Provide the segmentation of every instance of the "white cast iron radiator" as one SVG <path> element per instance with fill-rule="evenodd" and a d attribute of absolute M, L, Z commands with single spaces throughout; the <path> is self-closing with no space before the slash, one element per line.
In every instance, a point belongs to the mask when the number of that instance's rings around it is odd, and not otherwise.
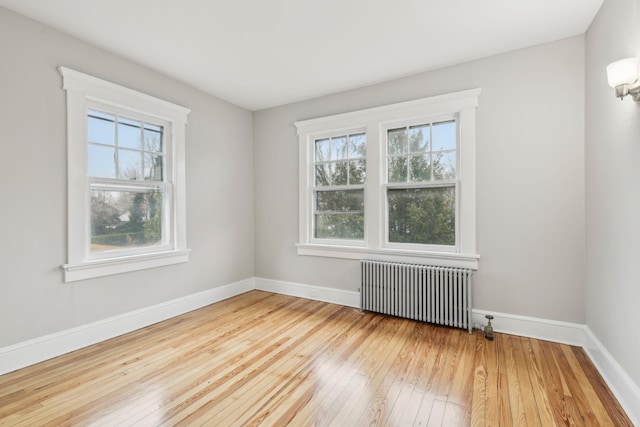
<path fill-rule="evenodd" d="M 361 309 L 415 320 L 467 329 L 472 332 L 471 310 L 472 306 L 471 281 L 472 270 L 466 269 L 366 260 L 361 260 Z"/>

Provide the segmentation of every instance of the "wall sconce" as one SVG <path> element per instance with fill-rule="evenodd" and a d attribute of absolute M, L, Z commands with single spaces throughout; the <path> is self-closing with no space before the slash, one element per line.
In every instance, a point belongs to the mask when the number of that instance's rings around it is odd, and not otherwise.
<path fill-rule="evenodd" d="M 631 95 L 634 101 L 640 101 L 640 82 L 639 80 L 640 58 L 628 58 L 613 62 L 607 66 L 607 72 L 608 84 L 613 88 L 615 88 L 616 97 L 622 99 L 627 95 Z"/>

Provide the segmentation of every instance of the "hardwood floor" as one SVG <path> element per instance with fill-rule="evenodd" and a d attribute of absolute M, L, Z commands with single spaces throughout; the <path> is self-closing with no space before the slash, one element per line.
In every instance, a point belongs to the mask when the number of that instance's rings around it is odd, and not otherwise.
<path fill-rule="evenodd" d="M 464 331 L 363 312 L 356 309 L 258 291 L 253 291 L 149 327 L 0 377 L 0 425 L 170 425 L 361 426 L 365 425 L 404 426 L 545 426 L 562 425 L 591 426 L 632 426 L 630 422 L 581 348 L 497 333 L 494 341 L 486 341 L 480 332 L 470 335 Z"/>

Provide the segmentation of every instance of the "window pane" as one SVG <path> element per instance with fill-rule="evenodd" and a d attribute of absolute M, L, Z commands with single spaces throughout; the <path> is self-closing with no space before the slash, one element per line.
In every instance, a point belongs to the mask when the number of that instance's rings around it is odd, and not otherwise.
<path fill-rule="evenodd" d="M 421 125 L 419 126 L 414 126 L 409 128 L 409 150 L 414 153 L 419 152 L 424 152 L 429 151 L 429 147 L 430 129 L 429 125 Z"/>
<path fill-rule="evenodd" d="M 341 190 L 337 191 L 316 191 L 316 212 L 339 212 L 360 211 L 364 211 L 364 190 Z"/>
<path fill-rule="evenodd" d="M 103 113 L 94 112 L 90 110 L 87 123 L 88 141 L 90 142 L 111 145 L 115 145 L 115 126 L 114 117 Z"/>
<path fill-rule="evenodd" d="M 408 159 L 405 157 L 392 157 L 388 159 L 388 182 L 392 183 L 395 182 L 407 182 L 407 163 Z"/>
<path fill-rule="evenodd" d="M 354 214 L 315 214 L 315 237 L 323 239 L 329 238 L 358 240 L 364 240 L 364 214 L 360 213 Z"/>
<path fill-rule="evenodd" d="M 143 175 L 142 170 L 142 152 L 129 150 L 118 150 L 119 176 L 120 179 L 128 179 L 130 180 L 141 179 Z"/>
<path fill-rule="evenodd" d="M 432 151 L 450 150 L 456 150 L 456 128 L 455 121 L 448 121 L 450 122 L 435 123 L 432 127 L 433 146 Z"/>
<path fill-rule="evenodd" d="M 319 164 L 315 166 L 315 185 L 320 186 L 326 186 L 330 185 L 331 169 L 330 164 Z"/>
<path fill-rule="evenodd" d="M 115 148 L 96 145 L 92 144 L 88 144 L 88 173 L 90 177 L 101 178 L 116 178 L 115 153 Z"/>
<path fill-rule="evenodd" d="M 92 190 L 91 195 L 91 243 L 90 248 L 93 253 L 106 251 L 159 245 L 162 241 L 162 215 L 163 193 L 155 190 L 144 192 Z"/>
<path fill-rule="evenodd" d="M 144 180 L 163 181 L 163 156 L 158 154 L 144 153 Z"/>
<path fill-rule="evenodd" d="M 96 118 L 100 118 L 108 121 L 115 122 L 115 117 L 113 114 L 95 110 L 89 108 L 88 112 L 88 116 L 90 116 Z"/>
<path fill-rule="evenodd" d="M 347 158 L 347 140 L 346 136 L 341 136 L 339 137 L 331 138 L 331 160 L 339 160 Z"/>
<path fill-rule="evenodd" d="M 438 187 L 436 188 L 404 189 L 389 189 L 387 193 L 388 209 L 388 228 L 389 242 L 398 243 L 430 244 L 455 246 L 455 187 Z"/>
<path fill-rule="evenodd" d="M 348 181 L 347 175 L 348 171 L 348 164 L 345 160 L 340 162 L 336 162 L 334 165 L 333 177 L 331 185 L 347 185 Z"/>
<path fill-rule="evenodd" d="M 364 184 L 366 177 L 366 160 L 354 160 L 349 162 L 349 184 L 352 185 Z"/>
<path fill-rule="evenodd" d="M 430 179 L 431 166 L 429 160 L 429 155 L 415 155 L 410 157 L 410 180 L 415 182 L 418 181 L 429 181 Z"/>
<path fill-rule="evenodd" d="M 360 159 L 358 158 L 364 159 L 366 156 L 366 136 L 363 132 L 362 134 L 349 135 L 349 158 L 352 159 Z"/>
<path fill-rule="evenodd" d="M 388 130 L 388 136 L 387 134 L 388 144 L 388 154 L 391 155 L 403 154 L 407 153 L 407 132 L 406 128 Z"/>
<path fill-rule="evenodd" d="M 456 152 L 444 152 L 437 153 L 433 153 L 433 167 L 434 179 L 455 179 L 456 175 Z"/>
<path fill-rule="evenodd" d="M 327 161 L 331 160 L 330 159 L 330 140 L 328 139 L 315 140 L 315 162 Z"/>
<path fill-rule="evenodd" d="M 130 148 L 140 150 L 142 149 L 141 140 L 141 123 L 121 118 L 118 124 L 118 145 L 121 147 Z"/>
<path fill-rule="evenodd" d="M 162 152 L 162 131 L 150 130 L 145 127 L 144 134 L 144 151 Z"/>
<path fill-rule="evenodd" d="M 144 125 L 144 129 L 161 133 L 163 130 L 163 126 L 151 124 L 149 123 L 145 123 Z"/>

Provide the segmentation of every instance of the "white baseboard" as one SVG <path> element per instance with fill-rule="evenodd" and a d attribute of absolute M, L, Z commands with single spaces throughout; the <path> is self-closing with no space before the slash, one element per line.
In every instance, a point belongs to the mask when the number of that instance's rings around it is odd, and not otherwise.
<path fill-rule="evenodd" d="M 597 338 L 587 325 L 501 313 L 473 309 L 472 316 L 474 323 L 486 324 L 487 320 L 484 316 L 489 313 L 494 316 L 492 323 L 495 331 L 582 347 L 585 351 L 634 425 L 640 426 L 640 389 Z"/>
<path fill-rule="evenodd" d="M 59 356 L 84 347 L 127 333 L 231 297 L 254 289 L 254 278 L 244 280 L 226 285 L 120 315 L 41 337 L 6 347 L 0 349 L 0 375 Z"/>
<path fill-rule="evenodd" d="M 640 389 L 597 338 L 587 325 L 501 313 L 490 312 L 482 310 L 473 310 L 472 316 L 474 323 L 486 324 L 487 320 L 484 316 L 489 313 L 494 316 L 492 323 L 495 331 L 582 347 L 585 351 L 634 425 L 640 426 Z"/>
<path fill-rule="evenodd" d="M 265 291 L 303 298 L 315 300 L 358 308 L 360 307 L 360 292 L 340 290 L 340 289 L 309 285 L 261 278 L 255 278 L 255 289 Z"/>
<path fill-rule="evenodd" d="M 480 323 L 484 326 L 487 322 L 485 315 L 490 314 L 494 316 L 492 323 L 494 331 L 566 344 L 584 347 L 586 342 L 585 325 L 581 324 L 551 320 L 532 317 L 473 309 L 472 312 L 472 317 L 474 324 Z"/>
<path fill-rule="evenodd" d="M 251 278 L 241 281 L 92 323 L 20 343 L 0 349 L 0 375 L 127 333 L 205 306 L 255 289 L 265 291 L 359 308 L 360 304 L 360 292 L 260 278 Z M 495 317 L 492 322 L 495 331 L 583 347 L 633 423 L 640 426 L 640 389 L 586 325 L 473 309 L 472 316 L 473 323 L 486 324 L 485 314 L 491 314 Z"/>
<path fill-rule="evenodd" d="M 598 370 L 634 425 L 640 426 L 640 388 L 629 376 L 598 339 L 588 326 L 585 326 L 586 343 L 583 347 L 593 363 Z"/>

